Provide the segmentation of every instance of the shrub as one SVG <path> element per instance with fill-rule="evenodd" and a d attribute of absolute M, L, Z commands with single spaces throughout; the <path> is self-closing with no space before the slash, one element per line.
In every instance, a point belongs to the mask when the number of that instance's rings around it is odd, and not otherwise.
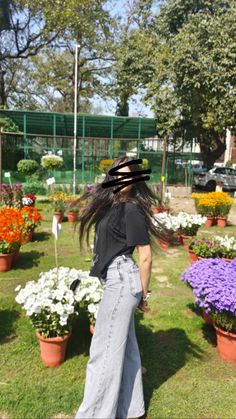
<path fill-rule="evenodd" d="M 17 164 L 17 168 L 19 172 L 25 175 L 31 175 L 35 173 L 38 169 L 39 168 L 39 164 L 34 160 L 20 160 Z"/>
<path fill-rule="evenodd" d="M 49 170 L 58 169 L 62 167 L 63 165 L 63 158 L 59 156 L 51 154 L 52 155 L 46 155 L 41 158 L 41 164 L 44 169 Z"/>
<path fill-rule="evenodd" d="M 192 194 L 192 198 L 194 198 L 196 208 L 198 213 L 210 217 L 225 217 L 229 212 L 231 207 L 234 202 L 234 199 L 230 197 L 227 193 L 223 192 L 211 192 L 206 194 Z"/>
<path fill-rule="evenodd" d="M 47 193 L 46 189 L 43 183 L 39 182 L 33 182 L 31 183 L 26 183 L 23 187 L 24 194 L 45 195 Z"/>
<path fill-rule="evenodd" d="M 189 283 L 192 288 L 195 298 L 196 303 L 212 316 L 216 325 L 217 326 L 224 330 L 232 333 L 236 333 L 236 259 L 232 262 L 228 263 L 218 258 L 214 259 L 210 258 L 196 262 L 182 274 L 182 281 Z"/>

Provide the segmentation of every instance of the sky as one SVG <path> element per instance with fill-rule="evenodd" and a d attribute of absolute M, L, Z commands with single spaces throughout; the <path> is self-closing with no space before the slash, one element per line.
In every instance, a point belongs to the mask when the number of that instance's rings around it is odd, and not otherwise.
<path fill-rule="evenodd" d="M 129 102 L 129 116 L 135 116 L 148 117 L 153 118 L 154 114 L 152 110 L 147 106 L 142 103 L 139 95 L 135 95 Z M 108 3 L 107 9 L 109 9 L 112 17 L 116 16 L 118 14 L 125 15 L 127 8 L 127 2 L 130 0 L 110 0 Z M 102 113 L 108 115 L 115 114 L 116 108 L 116 102 L 112 100 L 108 100 L 106 101 L 97 97 L 93 102 L 95 106 L 102 107 L 103 111 Z M 131 0 L 133 2 L 135 1 Z"/>

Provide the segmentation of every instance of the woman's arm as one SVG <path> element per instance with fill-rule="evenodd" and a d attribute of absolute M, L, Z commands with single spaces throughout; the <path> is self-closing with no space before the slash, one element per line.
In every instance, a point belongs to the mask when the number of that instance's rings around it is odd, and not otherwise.
<path fill-rule="evenodd" d="M 152 253 L 150 244 L 146 244 L 148 245 L 138 245 L 136 246 L 138 251 L 139 257 L 139 269 L 141 281 L 142 282 L 143 294 L 147 294 L 149 287 L 150 280 L 151 276 L 152 262 Z"/>

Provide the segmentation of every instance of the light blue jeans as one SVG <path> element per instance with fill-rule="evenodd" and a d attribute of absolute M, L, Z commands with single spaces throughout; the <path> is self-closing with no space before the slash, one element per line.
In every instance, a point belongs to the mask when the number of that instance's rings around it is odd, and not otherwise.
<path fill-rule="evenodd" d="M 87 364 L 86 377 L 83 400 L 74 419 L 96 418 L 96 419 L 135 418 L 142 416 L 145 412 L 140 354 L 135 332 L 134 312 L 140 301 L 142 293 L 142 288 L 139 269 L 134 260 L 132 255 L 122 255 L 114 258 L 108 268 L 105 280 L 99 278 L 104 290 L 103 296 L 99 306 L 94 332 L 90 347 L 90 358 Z"/>

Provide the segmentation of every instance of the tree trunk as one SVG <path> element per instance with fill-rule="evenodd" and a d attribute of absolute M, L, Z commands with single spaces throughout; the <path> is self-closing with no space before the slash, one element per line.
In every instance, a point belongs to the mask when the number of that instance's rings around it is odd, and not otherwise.
<path fill-rule="evenodd" d="M 209 138 L 208 138 L 203 135 L 199 141 L 200 149 L 203 156 L 203 159 L 204 165 L 208 170 L 212 168 L 214 164 L 221 156 L 225 151 L 226 149 L 226 131 L 221 133 L 212 130 L 208 135 L 210 134 Z"/>
<path fill-rule="evenodd" d="M 5 107 L 6 105 L 7 97 L 6 99 L 5 82 L 4 77 L 6 73 L 0 66 L 0 107 Z"/>

